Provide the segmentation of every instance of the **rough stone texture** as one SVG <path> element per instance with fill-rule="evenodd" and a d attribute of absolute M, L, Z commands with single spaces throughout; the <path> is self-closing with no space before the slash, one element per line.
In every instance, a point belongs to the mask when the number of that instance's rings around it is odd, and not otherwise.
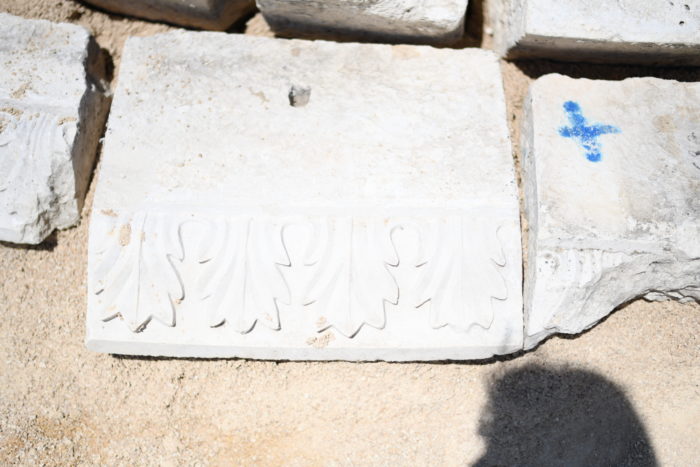
<path fill-rule="evenodd" d="M 521 259 L 518 205 L 499 67 L 495 55 L 484 51 L 279 40 L 209 33 L 178 32 L 128 41 L 122 60 L 119 85 L 110 118 L 91 225 L 89 263 L 88 347 L 99 351 L 187 356 L 237 356 L 290 359 L 368 359 L 417 360 L 484 357 L 519 350 L 522 345 Z"/>
<path fill-rule="evenodd" d="M 0 13 L 0 240 L 18 243 L 40 244 L 55 228 L 65 228 L 77 224 L 93 166 L 99 136 L 102 130 L 108 107 L 103 92 L 104 84 L 98 81 L 103 69 L 99 51 L 86 30 L 78 26 L 26 19 Z"/>
<path fill-rule="evenodd" d="M 617 0 L 584 0 L 573 2 L 554 0 L 490 0 L 489 9 L 495 32 L 496 47 L 501 54 L 510 58 L 540 57 L 571 61 L 598 61 L 602 62 L 686 65 L 700 65 L 700 0 L 661 1 Z"/>
<path fill-rule="evenodd" d="M 89 3 L 113 12 L 190 27 L 213 30 L 226 30 L 237 21 L 254 10 L 255 6 L 254 0 L 85 0 Z"/>
<path fill-rule="evenodd" d="M 464 33 L 464 22 L 468 0 L 433 0 L 429 2 L 417 0 L 257 0 L 257 5 L 272 28 L 284 34 L 307 33 L 327 33 L 336 36 L 340 35 L 355 39 L 395 42 L 434 43 L 447 43 L 457 41 Z"/>
<path fill-rule="evenodd" d="M 522 138 L 527 217 L 529 226 L 529 258 L 525 289 L 525 347 L 529 348 L 551 333 L 577 333 L 593 325 L 619 305 L 642 296 L 649 300 L 677 299 L 683 302 L 700 301 L 700 83 L 682 83 L 651 78 L 629 79 L 620 82 L 577 80 L 557 75 L 547 75 L 533 83 L 527 102 Z"/>

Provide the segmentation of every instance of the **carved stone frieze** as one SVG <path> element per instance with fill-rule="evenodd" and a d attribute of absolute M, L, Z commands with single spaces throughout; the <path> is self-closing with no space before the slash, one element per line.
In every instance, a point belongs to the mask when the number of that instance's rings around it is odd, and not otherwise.
<path fill-rule="evenodd" d="M 94 350 L 119 353 L 201 357 L 242 357 L 283 359 L 414 360 L 482 358 L 522 349 L 521 247 L 518 202 L 498 61 L 494 55 L 485 51 L 436 49 L 429 47 L 290 41 L 212 33 L 177 32 L 127 41 L 106 137 L 90 228 L 87 345 Z"/>

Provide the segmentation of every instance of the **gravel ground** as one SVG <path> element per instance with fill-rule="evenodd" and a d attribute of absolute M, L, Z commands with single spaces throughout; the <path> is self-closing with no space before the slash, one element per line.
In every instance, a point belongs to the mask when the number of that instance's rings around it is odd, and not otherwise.
<path fill-rule="evenodd" d="M 93 183 L 80 226 L 58 233 L 38 247 L 0 246 L 0 465 L 399 465 L 698 465 L 700 430 L 700 306 L 637 301 L 622 308 L 587 333 L 574 337 L 554 337 L 528 354 L 476 363 L 397 364 L 377 363 L 284 363 L 237 360 L 187 360 L 116 357 L 88 352 L 83 345 L 86 302 L 86 248 Z M 0 0 L 0 10 L 27 17 L 79 23 L 90 29 L 118 67 L 121 46 L 128 35 L 146 35 L 168 30 L 172 27 L 104 14 L 70 0 Z M 503 63 L 513 135 L 517 137 L 520 106 L 530 80 L 548 72 L 608 79 L 650 75 L 700 82 L 700 71 L 537 62 Z M 482 37 L 479 21 L 480 5 L 476 1 L 464 45 L 489 47 L 489 36 Z M 270 35 L 259 14 L 233 32 Z"/>

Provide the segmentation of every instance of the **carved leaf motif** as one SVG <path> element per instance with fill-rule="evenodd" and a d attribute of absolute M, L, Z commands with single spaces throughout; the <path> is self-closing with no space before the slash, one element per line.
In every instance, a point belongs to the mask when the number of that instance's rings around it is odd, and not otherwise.
<path fill-rule="evenodd" d="M 131 330 L 137 332 L 144 329 L 153 317 L 167 326 L 175 326 L 175 315 L 173 301 L 183 298 L 184 292 L 180 279 L 172 262 L 173 258 L 182 259 L 183 255 L 178 224 L 163 214 L 139 212 L 132 219 L 117 226 L 116 240 L 111 247 L 105 250 L 102 260 L 94 274 L 95 285 L 94 289 L 104 307 L 103 317 L 105 321 L 121 315 Z"/>
<path fill-rule="evenodd" d="M 0 124 L 2 129 L 0 131 L 0 192 L 5 191 L 9 186 L 12 181 L 17 179 L 18 173 L 24 161 L 19 147 L 17 151 L 11 151 L 11 145 L 16 139 L 18 122 L 14 120 L 13 116 L 5 112 L 0 112 Z"/>
<path fill-rule="evenodd" d="M 0 192 L 7 190 L 13 184 L 19 186 L 22 190 L 26 190 L 29 184 L 36 186 L 44 183 L 45 175 L 37 173 L 37 169 L 43 169 L 42 173 L 51 168 L 45 162 L 54 151 L 62 154 L 64 159 L 70 159 L 70 145 L 66 139 L 64 124 L 60 124 L 57 116 L 40 112 L 35 118 L 23 117 L 21 111 L 17 110 L 18 114 L 12 114 L 6 109 L 0 111 Z M 43 163 L 37 164 L 37 159 Z"/>
<path fill-rule="evenodd" d="M 278 267 L 282 265 L 289 266 L 289 260 L 282 241 L 282 227 L 277 224 L 247 218 L 230 220 L 222 218 L 211 222 L 212 240 L 199 254 L 199 261 L 205 265 L 205 270 L 199 280 L 199 290 L 202 290 L 201 298 L 207 301 L 209 312 L 209 323 L 213 328 L 226 322 L 234 327 L 240 333 L 250 332 L 258 321 L 275 331 L 281 329 L 277 300 L 290 301 L 290 292 Z"/>
<path fill-rule="evenodd" d="M 508 295 L 505 281 L 500 271 L 505 265 L 505 258 L 500 241 L 490 222 L 478 219 L 469 219 L 462 217 L 452 217 L 432 222 L 422 229 L 423 257 L 417 265 L 421 274 L 417 286 L 420 298 L 418 307 L 430 301 L 430 322 L 435 329 L 449 325 L 466 332 L 471 325 L 478 325 L 486 329 L 490 327 L 493 320 L 492 300 L 506 300 Z"/>
<path fill-rule="evenodd" d="M 600 282 L 605 272 L 618 267 L 630 259 L 625 252 L 615 252 L 596 249 L 582 249 L 578 250 L 567 249 L 552 253 L 551 269 L 542 272 L 538 272 L 539 276 L 549 280 L 549 284 L 567 284 L 566 288 L 559 285 L 558 290 L 552 291 L 554 295 L 559 295 L 558 305 L 551 310 L 563 310 L 572 309 L 566 304 L 574 302 L 581 302 L 581 298 L 576 294 L 583 290 L 594 290 L 594 284 Z M 584 304 L 590 297 L 585 297 Z"/>
<path fill-rule="evenodd" d="M 315 268 L 305 300 L 307 304 L 313 303 L 325 325 L 319 331 L 333 327 L 347 337 L 353 337 L 364 324 L 381 329 L 385 324 L 385 300 L 397 304 L 398 296 L 398 286 L 387 269 L 387 265 L 397 265 L 398 261 L 391 239 L 389 227 L 384 222 L 347 218 L 332 218 L 315 224 L 315 236 L 312 246 L 317 246 L 305 263 Z"/>

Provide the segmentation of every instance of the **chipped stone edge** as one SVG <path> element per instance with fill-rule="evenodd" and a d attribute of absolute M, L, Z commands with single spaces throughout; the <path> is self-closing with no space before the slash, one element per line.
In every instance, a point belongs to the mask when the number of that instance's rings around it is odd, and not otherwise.
<path fill-rule="evenodd" d="M 593 327 L 622 306 L 637 299 L 652 301 L 676 300 L 682 303 L 700 302 L 700 258 L 690 258 L 684 263 L 679 262 L 676 253 L 651 248 L 641 252 L 634 246 L 625 245 L 625 241 L 598 245 L 591 242 L 576 249 L 559 247 L 539 240 L 537 170 L 534 148 L 535 122 L 533 118 L 533 92 L 541 81 L 550 75 L 546 75 L 531 84 L 524 102 L 521 136 L 522 176 L 524 199 L 524 215 L 528 224 L 527 243 L 528 260 L 523 280 L 523 295 L 524 351 L 531 350 L 549 337 L 556 334 L 578 334 Z M 586 264 L 591 266 L 595 279 L 592 293 L 577 294 L 586 284 L 590 287 L 591 279 L 574 268 L 559 268 L 553 275 L 574 275 L 561 283 L 567 284 L 563 291 L 559 291 L 556 301 L 539 299 L 538 288 L 546 286 L 551 280 L 537 282 L 545 273 L 539 274 L 540 269 L 544 270 L 548 261 L 544 256 L 551 256 L 560 264 L 569 259 L 568 264 Z M 681 273 L 674 270 L 685 263 L 696 264 L 694 278 L 679 285 L 676 279 Z M 552 308 L 533 317 L 532 309 Z M 600 258 L 590 259 L 598 251 Z M 544 296 L 548 296 L 553 292 L 547 291 Z M 557 307 L 549 307 L 556 302 Z"/>
<path fill-rule="evenodd" d="M 82 61 L 86 89 L 79 102 L 77 129 L 73 142 L 70 155 L 73 172 L 74 196 L 71 201 L 63 206 L 53 222 L 44 220 L 34 231 L 5 237 L 2 241 L 15 244 L 35 245 L 40 244 L 55 230 L 62 230 L 79 224 L 85 199 L 95 166 L 100 139 L 105 130 L 112 97 L 107 78 L 107 67 L 105 54 L 101 50 L 94 37 L 87 29 L 77 25 L 69 25 L 84 32 L 87 39 Z M 67 24 L 65 23 L 55 23 L 45 20 L 30 20 L 37 22 L 44 22 L 48 24 Z"/>
<path fill-rule="evenodd" d="M 392 32 L 389 27 L 385 30 L 369 29 L 347 25 L 327 24 L 316 22 L 311 18 L 304 20 L 297 18 L 290 18 L 269 11 L 257 0 L 256 5 L 269 25 L 277 34 L 287 37 L 293 37 L 328 40 L 340 39 L 367 42 L 375 42 L 397 44 L 401 43 L 423 45 L 449 46 L 457 42 L 463 37 L 465 30 L 468 1 L 465 1 L 464 13 L 457 22 L 453 23 L 451 28 L 442 28 L 441 33 L 431 34 L 412 34 L 401 32 Z"/>
<path fill-rule="evenodd" d="M 526 0 L 489 0 L 488 14 L 494 29 L 494 47 L 499 56 L 509 60 L 528 59 L 550 59 L 571 62 L 579 62 L 676 66 L 700 66 L 700 45 L 689 45 L 680 43 L 618 42 L 580 38 L 545 36 L 527 33 L 527 9 Z"/>
<path fill-rule="evenodd" d="M 198 28 L 205 30 L 224 31 L 230 27 L 242 18 L 255 11 L 255 0 L 221 1 L 215 2 L 213 0 L 208 3 L 218 3 L 214 11 L 210 13 L 193 7 L 187 9 L 187 2 L 181 1 L 182 7 L 165 6 L 168 2 L 161 0 L 84 0 L 89 4 L 107 11 L 123 15 L 127 15 L 181 26 Z"/>

